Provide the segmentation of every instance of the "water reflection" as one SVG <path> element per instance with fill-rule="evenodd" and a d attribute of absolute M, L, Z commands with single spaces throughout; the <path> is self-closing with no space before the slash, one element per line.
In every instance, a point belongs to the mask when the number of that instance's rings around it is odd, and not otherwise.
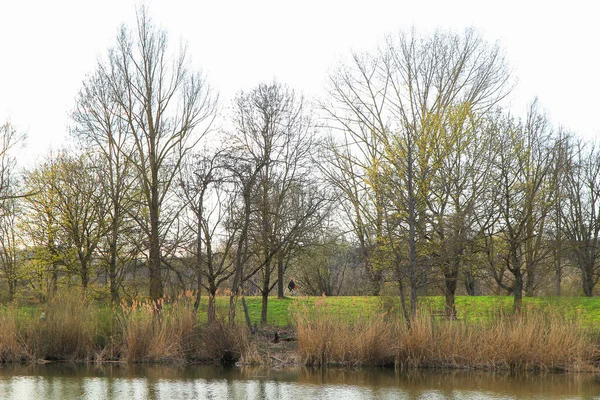
<path fill-rule="evenodd" d="M 0 367 L 0 399 L 207 399 L 361 399 L 593 399 L 600 395 L 600 377 L 589 374 L 523 374 L 515 375 L 504 373 L 461 371 L 429 371 L 415 370 L 402 372 L 391 369 L 330 369 L 322 370 L 302 368 L 271 369 L 259 368 L 228 368 L 211 366 L 113 365 L 88 365 L 52 364 L 48 365 L 5 365 Z"/>

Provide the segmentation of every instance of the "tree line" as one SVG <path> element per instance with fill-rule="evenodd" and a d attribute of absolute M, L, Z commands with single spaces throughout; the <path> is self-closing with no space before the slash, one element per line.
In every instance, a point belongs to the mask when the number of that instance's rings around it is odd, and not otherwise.
<path fill-rule="evenodd" d="M 191 68 L 185 48 L 171 52 L 165 31 L 158 29 L 143 8 L 133 30 L 123 25 L 112 48 L 83 82 L 71 114 L 72 147 L 47 156 L 43 162 L 19 175 L 15 158 L 23 139 L 9 122 L 0 128 L 0 264 L 8 301 L 25 291 L 42 300 L 71 285 L 103 292 L 114 302 L 146 293 L 152 301 L 184 291 L 192 291 L 197 313 L 202 294 L 209 296 L 208 320 L 216 319 L 215 298 L 220 292 L 230 295 L 229 319 L 234 320 L 237 300 L 250 293 L 262 296 L 261 322 L 266 322 L 269 294 L 284 297 L 286 280 L 293 274 L 306 294 L 380 294 L 390 289 L 399 295 L 407 322 L 416 316 L 419 294 L 441 292 L 446 296 L 446 317 L 454 319 L 457 290 L 472 295 L 487 292 L 511 294 L 518 310 L 523 296 L 533 296 L 543 290 L 560 296 L 564 278 L 578 275 L 582 294 L 590 297 L 599 278 L 598 247 L 600 227 L 600 152 L 596 144 L 584 142 L 562 128 L 555 129 L 534 100 L 521 119 L 502 107 L 515 82 L 500 47 L 486 43 L 472 28 L 460 33 L 438 31 L 426 37 L 414 31 L 391 35 L 374 51 L 354 55 L 331 74 L 325 97 L 313 102 L 279 82 L 264 83 L 237 95 L 226 113 L 217 111 L 217 96 L 205 76 Z"/>

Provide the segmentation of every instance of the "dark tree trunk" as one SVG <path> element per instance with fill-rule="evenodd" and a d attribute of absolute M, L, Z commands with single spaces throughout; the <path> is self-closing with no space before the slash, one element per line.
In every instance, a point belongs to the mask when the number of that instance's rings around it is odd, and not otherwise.
<path fill-rule="evenodd" d="M 264 325 L 267 323 L 268 300 L 268 292 L 263 292 L 262 294 L 262 298 L 261 317 L 261 324 Z"/>
<path fill-rule="evenodd" d="M 593 268 L 591 268 L 587 265 L 582 265 L 581 269 L 582 273 L 582 285 L 585 297 L 592 297 L 593 295 L 593 289 L 594 285 L 593 278 Z"/>
<path fill-rule="evenodd" d="M 117 251 L 116 240 L 112 239 L 110 245 L 109 275 L 110 294 L 111 296 L 111 303 L 114 304 L 118 303 L 119 299 L 118 287 L 117 278 Z"/>
<path fill-rule="evenodd" d="M 150 210 L 150 226 L 149 261 L 149 295 L 151 300 L 155 301 L 163 297 L 163 285 L 161 273 L 161 258 L 159 232 L 159 215 L 158 217 L 159 208 L 156 200 L 158 197 L 158 193 L 153 193 L 152 204 Z"/>
<path fill-rule="evenodd" d="M 525 295 L 528 297 L 533 297 L 535 294 L 535 288 L 536 272 L 535 268 L 530 266 L 527 270 L 525 285 Z"/>
<path fill-rule="evenodd" d="M 477 290 L 477 283 L 475 278 L 472 273 L 473 272 L 467 272 L 463 275 L 465 276 L 465 289 L 467 293 L 467 295 L 472 296 L 476 296 L 478 295 Z"/>
<path fill-rule="evenodd" d="M 202 229 L 200 221 L 200 218 L 198 218 L 197 233 L 197 240 L 196 263 L 196 285 L 197 289 L 196 294 L 193 310 L 194 315 L 197 315 L 198 310 L 200 306 L 201 297 L 202 281 L 202 237 L 201 235 Z"/>
<path fill-rule="evenodd" d="M 270 263 L 266 263 L 264 267 L 265 269 L 265 277 L 263 280 L 263 286 L 261 292 L 262 297 L 261 316 L 261 325 L 265 325 L 267 322 L 268 302 L 268 298 L 270 290 L 270 281 L 269 277 L 270 277 L 271 268 Z"/>
<path fill-rule="evenodd" d="M 457 288 L 458 270 L 458 266 L 456 265 L 449 270 L 444 273 L 444 280 L 445 286 L 444 290 L 445 296 L 445 312 L 446 318 L 451 320 L 456 319 L 455 292 Z"/>
<path fill-rule="evenodd" d="M 522 308 L 523 288 L 523 278 L 521 270 L 519 267 L 515 267 L 512 271 L 514 276 L 513 297 L 514 295 L 514 308 L 515 312 L 520 312 Z"/>
<path fill-rule="evenodd" d="M 11 302 L 14 300 L 16 293 L 17 281 L 13 277 L 9 277 L 8 279 L 9 295 L 9 302 Z"/>
<path fill-rule="evenodd" d="M 82 287 L 84 291 L 87 289 L 89 282 L 89 271 L 88 264 L 89 266 L 88 259 L 81 252 L 79 255 L 80 264 L 81 268 L 80 275 L 81 279 Z"/>

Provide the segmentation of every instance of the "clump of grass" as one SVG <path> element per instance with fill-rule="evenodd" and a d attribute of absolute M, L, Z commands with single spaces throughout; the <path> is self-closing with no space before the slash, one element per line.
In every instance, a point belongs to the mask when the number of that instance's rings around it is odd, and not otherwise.
<path fill-rule="evenodd" d="M 195 358 L 199 343 L 197 321 L 189 303 L 185 301 L 178 301 L 171 304 L 166 304 L 164 298 L 155 302 L 149 301 L 135 301 L 130 305 L 122 304 L 118 327 L 121 331 L 116 335 L 122 337 L 120 346 L 123 359 L 129 362 L 167 362 L 182 361 Z"/>
<path fill-rule="evenodd" d="M 254 363 L 257 358 L 255 350 L 250 344 L 248 335 L 248 331 L 243 325 L 230 325 L 218 318 L 214 322 L 203 327 L 202 332 L 202 358 L 209 359 L 224 364 L 233 364 L 241 360 L 245 362 Z"/>
<path fill-rule="evenodd" d="M 357 316 L 350 320 L 339 314 L 331 313 L 331 306 L 323 301 L 315 301 L 313 308 L 301 306 L 295 311 L 300 356 L 303 362 L 307 365 L 321 366 L 326 365 L 384 365 L 393 363 L 394 359 L 393 342 L 393 325 L 386 321 L 384 314 L 377 314 L 369 318 L 365 318 Z"/>
<path fill-rule="evenodd" d="M 372 314 L 368 317 L 349 320 L 331 312 L 327 304 L 315 303 L 313 308 L 300 307 L 296 313 L 300 357 L 306 365 L 380 365 L 394 362 L 400 365 L 412 367 L 501 369 L 520 370 L 591 370 L 596 350 L 591 337 L 574 319 L 551 309 L 543 310 L 539 308 L 524 310 L 518 315 L 509 315 L 498 312 L 496 318 L 487 322 L 466 320 L 452 321 L 432 318 L 427 312 L 421 312 L 411 323 L 410 329 L 400 318 L 390 318 L 389 314 Z"/>
<path fill-rule="evenodd" d="M 0 362 L 15 362 L 27 360 L 27 353 L 26 351 L 18 339 L 17 325 L 15 317 L 17 311 L 11 306 L 0 310 Z"/>
<path fill-rule="evenodd" d="M 18 338 L 29 357 L 37 359 L 56 360 L 85 360 L 91 357 L 95 350 L 94 339 L 97 326 L 97 320 L 94 309 L 90 305 L 84 293 L 71 291 L 52 298 L 40 311 L 40 315 L 29 318 L 19 318 L 16 325 Z"/>

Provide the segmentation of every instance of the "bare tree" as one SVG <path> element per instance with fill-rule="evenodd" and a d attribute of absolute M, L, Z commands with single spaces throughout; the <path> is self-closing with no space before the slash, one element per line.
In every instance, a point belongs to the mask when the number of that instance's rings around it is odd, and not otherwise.
<path fill-rule="evenodd" d="M 371 150 L 362 150 L 362 154 L 377 154 L 376 161 L 368 164 L 379 170 L 373 175 L 378 176 L 386 198 L 378 202 L 386 208 L 385 215 L 387 246 L 393 251 L 392 264 L 396 266 L 396 274 L 403 297 L 405 282 L 409 285 L 410 311 L 407 320 L 416 314 L 417 306 L 417 290 L 422 286 L 431 263 L 420 248 L 429 240 L 427 205 L 431 198 L 431 182 L 448 153 L 442 139 L 447 132 L 444 128 L 458 107 L 464 107 L 470 113 L 483 115 L 502 99 L 510 90 L 508 69 L 498 46 L 489 47 L 473 30 L 467 30 L 463 35 L 437 32 L 430 37 L 422 38 L 414 33 L 402 33 L 395 37 L 390 37 L 382 48 L 375 54 L 354 55 L 350 67 L 341 67 L 331 78 L 331 102 L 323 106 L 331 121 L 332 128 L 341 130 L 348 137 L 347 141 L 359 147 L 377 145 Z M 377 141 L 367 141 L 362 138 L 375 136 Z"/>
<path fill-rule="evenodd" d="M 105 219 L 108 231 L 99 247 L 100 252 L 106 263 L 112 303 L 117 302 L 119 298 L 119 288 L 123 279 L 126 266 L 137 252 L 130 251 L 125 236 L 131 229 L 133 219 L 139 214 L 139 208 L 131 192 L 135 183 L 133 165 L 133 148 L 127 140 L 128 125 L 125 119 L 121 118 L 120 107 L 113 94 L 107 77 L 100 66 L 95 74 L 85 80 L 76 100 L 75 108 L 72 113 L 73 127 L 70 131 L 86 152 L 97 155 L 99 181 L 103 194 L 106 198 Z"/>
<path fill-rule="evenodd" d="M 19 184 L 16 174 L 16 160 L 12 151 L 24 141 L 24 135 L 19 134 L 9 122 L 0 126 L 0 269 L 5 277 L 9 290 L 8 297 L 9 301 L 13 300 L 16 293 L 18 278 L 18 256 L 20 244 L 18 232 L 18 223 L 22 207 L 20 203 Z"/>
<path fill-rule="evenodd" d="M 591 297 L 595 286 L 600 278 L 600 267 L 598 261 L 600 257 L 600 147 L 596 145 L 587 145 L 580 141 L 571 150 L 567 164 L 568 174 L 566 182 L 567 196 L 565 203 L 562 225 L 566 248 L 568 249 L 572 256 L 573 263 L 580 272 L 583 291 L 586 296 Z"/>
<path fill-rule="evenodd" d="M 194 260 L 194 266 L 196 285 L 196 299 L 194 305 L 194 313 L 196 313 L 200 304 L 201 288 L 204 287 L 208 293 L 208 321 L 212 324 L 216 319 L 215 298 L 218 287 L 233 275 L 234 271 L 231 264 L 233 247 L 236 237 L 236 228 L 235 224 L 227 229 L 226 219 L 232 207 L 231 203 L 235 198 L 235 194 L 231 194 L 227 189 L 227 178 L 224 167 L 221 163 L 221 152 L 217 151 L 212 156 L 196 154 L 189 157 L 183 168 L 180 183 L 180 191 L 189 212 L 184 214 L 187 224 L 188 231 L 193 234 L 193 242 L 189 247 L 195 249 Z"/>
<path fill-rule="evenodd" d="M 284 275 L 286 263 L 301 233 L 323 207 L 325 203 L 324 199 L 313 194 L 320 192 L 313 190 L 310 196 L 306 191 L 309 185 L 311 154 L 314 148 L 313 129 L 303 98 L 297 98 L 293 91 L 278 83 L 260 85 L 247 93 L 241 93 L 236 100 L 235 117 L 236 133 L 233 137 L 234 146 L 240 151 L 250 156 L 256 166 L 253 187 L 247 187 L 249 198 L 256 211 L 249 216 L 248 237 L 257 268 L 261 275 L 261 282 L 257 286 L 263 298 L 262 305 L 261 322 L 266 323 L 268 296 L 272 289 L 277 285 L 279 297 L 283 297 Z"/>
<path fill-rule="evenodd" d="M 166 32 L 156 28 L 149 17 L 145 8 L 140 8 L 137 14 L 137 24 L 133 33 L 123 26 L 118 36 L 116 46 L 109 51 L 108 63 L 100 63 L 97 68 L 98 79 L 102 87 L 107 87 L 110 114 L 115 115 L 125 124 L 125 142 L 117 149 L 135 169 L 141 195 L 140 200 L 146 217 L 137 219 L 147 239 L 150 297 L 156 300 L 163 295 L 162 267 L 163 263 L 161 251 L 170 224 L 163 212 L 184 156 L 190 152 L 207 130 L 214 117 L 216 100 L 203 77 L 190 69 L 185 48 L 173 57 L 169 54 Z"/>
<path fill-rule="evenodd" d="M 523 124 L 506 123 L 502 132 L 498 132 L 499 141 L 499 151 L 495 167 L 495 177 L 497 184 L 494 209 L 500 216 L 498 230 L 493 234 L 503 241 L 503 251 L 499 254 L 505 269 L 511 274 L 512 284 L 502 283 L 503 274 L 495 274 L 497 283 L 514 294 L 514 308 L 520 311 L 523 293 L 527 284 L 532 288 L 536 281 L 539 265 L 550 255 L 545 236 L 550 212 L 554 206 L 551 173 L 554 161 L 554 144 L 547 120 L 537 109 L 537 105 L 534 101 L 528 111 L 527 118 Z"/>

